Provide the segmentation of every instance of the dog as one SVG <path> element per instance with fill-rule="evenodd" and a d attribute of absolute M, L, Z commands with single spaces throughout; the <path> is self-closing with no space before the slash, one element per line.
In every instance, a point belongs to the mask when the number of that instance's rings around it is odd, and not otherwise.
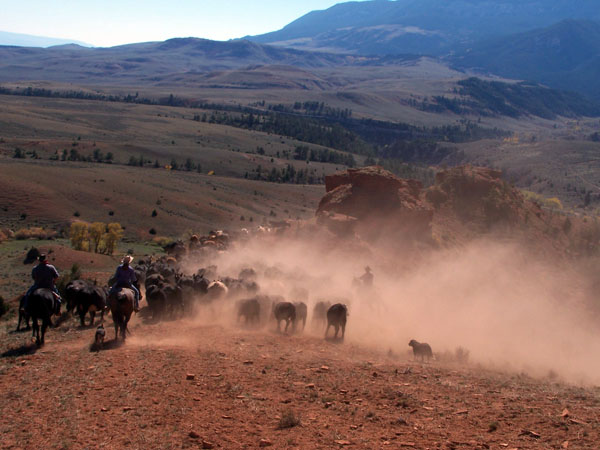
<path fill-rule="evenodd" d="M 408 345 L 413 348 L 413 353 L 415 361 L 419 356 L 421 359 L 421 361 L 424 361 L 426 357 L 428 361 L 433 358 L 432 350 L 429 344 L 425 343 L 420 343 L 413 339 L 409 343 Z"/>
<path fill-rule="evenodd" d="M 103 324 L 100 324 L 97 328 L 95 335 L 95 344 L 96 348 L 101 349 L 103 346 L 104 340 L 106 333 L 105 328 L 104 330 Z"/>

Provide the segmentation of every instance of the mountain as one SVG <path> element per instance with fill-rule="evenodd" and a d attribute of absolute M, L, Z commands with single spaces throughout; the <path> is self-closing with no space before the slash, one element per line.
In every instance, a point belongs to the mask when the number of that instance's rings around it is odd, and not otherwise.
<path fill-rule="evenodd" d="M 178 38 L 160 42 L 151 42 L 125 45 L 107 48 L 88 48 L 75 45 L 58 46 L 46 48 L 0 46 L 0 81 L 16 81 L 39 80 L 89 83 L 90 82 L 116 84 L 126 81 L 146 81 L 155 82 L 175 74 L 199 77 L 213 71 L 235 70 L 258 65 L 282 65 L 308 69 L 331 67 L 393 64 L 407 60 L 401 57 L 361 57 L 348 55 L 317 53 L 258 44 L 242 40 L 224 42 L 193 38 Z"/>
<path fill-rule="evenodd" d="M 474 68 L 509 78 L 518 79 L 535 80 L 556 88 L 573 90 L 600 98 L 600 23 L 586 20 L 566 20 L 552 26 L 486 41 L 453 58 L 456 65 L 463 68 Z"/>
<path fill-rule="evenodd" d="M 29 47 L 49 47 L 58 45 L 73 44 L 89 47 L 91 45 L 78 41 L 74 40 L 30 35 L 0 31 L 0 45 L 20 46 Z"/>
<path fill-rule="evenodd" d="M 304 49 L 361 54 L 405 54 L 409 53 L 441 55 L 469 45 L 482 39 L 522 32 L 550 25 L 565 19 L 581 19 L 600 20 L 600 10 L 596 0 L 400 0 L 394 1 L 376 0 L 374 1 L 340 3 L 326 10 L 310 12 L 278 31 L 246 38 L 254 42 Z"/>

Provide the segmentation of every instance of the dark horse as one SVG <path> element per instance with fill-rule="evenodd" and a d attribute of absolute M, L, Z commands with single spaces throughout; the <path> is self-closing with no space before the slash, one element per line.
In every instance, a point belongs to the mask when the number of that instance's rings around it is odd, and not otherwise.
<path fill-rule="evenodd" d="M 118 340 L 119 328 L 120 330 L 123 341 L 126 339 L 127 325 L 133 312 L 135 295 L 133 289 L 121 287 L 114 293 L 109 296 L 109 302 L 115 328 L 115 340 Z"/>
<path fill-rule="evenodd" d="M 32 292 L 29 297 L 26 312 L 32 318 L 33 331 L 33 335 L 36 339 L 36 343 L 39 347 L 44 344 L 45 333 L 48 326 L 52 326 L 51 318 L 55 308 L 55 298 L 51 289 L 41 288 Z M 38 319 L 42 319 L 41 336 L 40 335 L 40 328 L 38 323 Z"/>

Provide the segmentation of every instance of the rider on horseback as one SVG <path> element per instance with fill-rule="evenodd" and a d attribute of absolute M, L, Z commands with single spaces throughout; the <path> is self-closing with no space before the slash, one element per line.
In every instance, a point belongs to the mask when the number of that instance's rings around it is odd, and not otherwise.
<path fill-rule="evenodd" d="M 113 277 L 114 283 L 109 293 L 109 296 L 117 292 L 118 288 L 129 288 L 133 290 L 135 294 L 135 305 L 134 309 L 137 313 L 139 310 L 140 293 L 134 284 L 137 280 L 134 269 L 130 265 L 133 259 L 131 255 L 126 255 L 121 262 L 122 264 L 117 268 L 114 276 Z"/>
<path fill-rule="evenodd" d="M 48 264 L 47 256 L 44 254 L 39 254 L 38 259 L 39 263 L 32 270 L 32 276 L 34 283 L 29 289 L 25 295 L 23 301 L 23 306 L 25 310 L 27 310 L 29 297 L 36 289 L 46 288 L 51 290 L 55 298 L 55 314 L 60 315 L 61 297 L 55 283 L 59 276 L 57 269 L 52 265 Z"/>

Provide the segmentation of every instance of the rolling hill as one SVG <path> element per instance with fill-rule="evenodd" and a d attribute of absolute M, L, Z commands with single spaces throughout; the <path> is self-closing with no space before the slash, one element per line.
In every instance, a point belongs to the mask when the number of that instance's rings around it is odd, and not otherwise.
<path fill-rule="evenodd" d="M 527 31 L 536 28 L 548 26 L 565 19 L 600 19 L 600 10 L 593 0 L 584 0 L 576 2 L 566 0 L 496 0 L 396 0 L 340 3 L 324 11 L 314 11 L 300 18 L 278 31 L 246 38 L 255 42 L 296 48 L 360 54 L 404 54 L 409 53 L 442 55 L 486 38 Z"/>
<path fill-rule="evenodd" d="M 149 42 L 105 48 L 88 48 L 76 45 L 57 46 L 46 49 L 39 48 L 0 46 L 0 81 L 33 80 L 110 84 L 115 85 L 131 82 L 149 84 L 169 75 L 184 73 L 199 77 L 209 72 L 238 69 L 259 65 L 283 65 L 309 69 L 329 67 L 384 65 L 404 62 L 404 58 L 359 57 L 355 56 L 309 52 L 259 44 L 247 41 L 213 41 L 195 38 L 178 38 L 160 42 Z"/>

